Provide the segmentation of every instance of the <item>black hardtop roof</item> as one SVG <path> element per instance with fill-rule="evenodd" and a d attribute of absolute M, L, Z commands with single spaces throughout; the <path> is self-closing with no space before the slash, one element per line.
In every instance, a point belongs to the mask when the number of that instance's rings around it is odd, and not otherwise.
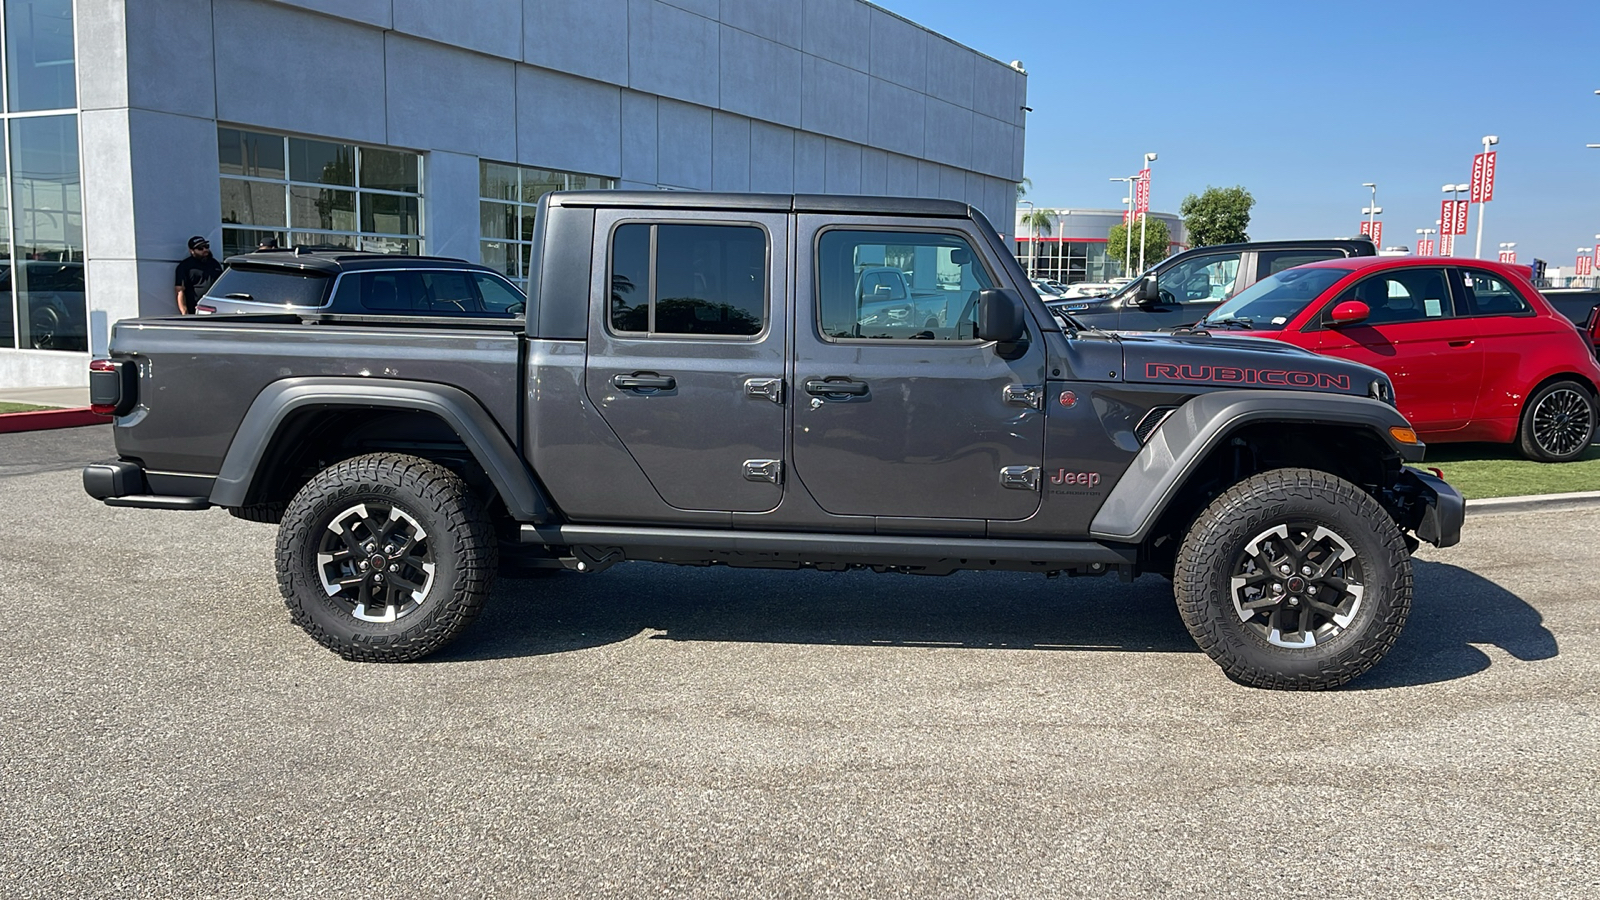
<path fill-rule="evenodd" d="M 571 191 L 545 194 L 547 204 L 554 207 L 632 208 L 659 209 L 697 209 L 838 214 L 925 216 L 966 218 L 972 215 L 971 207 L 964 202 L 938 199 L 850 195 L 735 193 L 682 191 Z"/>
<path fill-rule="evenodd" d="M 251 252 L 228 257 L 224 263 L 232 267 L 271 268 L 290 268 L 330 274 L 346 271 L 399 268 L 458 269 L 493 272 L 491 268 L 456 258 L 436 256 L 404 255 L 339 249 L 335 250 L 284 250 Z"/>
<path fill-rule="evenodd" d="M 1370 238 L 1362 235 L 1352 237 L 1302 239 L 1296 240 L 1251 241 L 1190 248 L 1182 253 L 1227 251 L 1232 250 L 1261 250 L 1307 248 L 1347 247 L 1359 244 L 1374 246 Z"/>

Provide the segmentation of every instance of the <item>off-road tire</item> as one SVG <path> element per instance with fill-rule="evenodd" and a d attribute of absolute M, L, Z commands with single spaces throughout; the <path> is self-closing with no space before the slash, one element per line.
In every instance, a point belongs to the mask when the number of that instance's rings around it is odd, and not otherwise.
<path fill-rule="evenodd" d="M 1534 392 L 1526 402 L 1518 433 L 1518 448 L 1527 459 L 1543 462 L 1564 462 L 1574 460 L 1588 450 L 1595 436 L 1597 421 L 1596 400 L 1588 389 L 1574 381 L 1562 380 L 1545 385 Z"/>
<path fill-rule="evenodd" d="M 495 533 L 481 505 L 458 475 L 431 461 L 401 454 L 371 454 L 348 459 L 319 472 L 287 505 L 278 534 L 276 564 L 279 587 L 294 622 L 320 643 L 349 661 L 398 662 L 420 659 L 448 644 L 479 615 L 498 565 Z M 342 552 L 341 534 L 363 520 L 395 525 L 397 535 L 410 529 L 424 536 L 419 539 L 405 538 L 406 546 L 425 548 L 432 575 L 416 574 L 425 591 L 404 590 L 406 610 L 402 615 L 399 600 L 362 620 L 365 607 L 352 598 L 368 598 L 359 585 L 331 595 L 329 576 L 345 563 L 329 563 L 329 551 Z M 364 565 L 365 576 L 350 570 L 345 575 L 367 578 L 393 564 L 408 566 L 420 557 L 394 556 L 346 560 L 352 565 L 378 558 L 379 566 Z M 392 611 L 397 615 L 391 622 L 373 621 Z M 388 590 L 395 591 L 396 575 L 388 575 Z M 371 515 L 364 520 L 354 511 L 360 508 Z M 410 577 L 411 568 L 402 568 L 399 576 Z M 384 589 L 368 583 L 367 589 L 376 592 Z"/>
<path fill-rule="evenodd" d="M 1181 617 L 1197 643 L 1233 680 L 1255 687 L 1294 690 L 1317 690 L 1341 686 L 1375 666 L 1393 646 L 1410 612 L 1413 581 L 1411 562 L 1402 533 L 1382 506 L 1355 485 L 1325 472 L 1306 469 L 1276 469 L 1250 477 L 1224 492 L 1197 517 L 1181 545 L 1174 572 L 1175 593 Z M 1294 640 L 1315 640 L 1314 646 L 1283 646 L 1285 636 L 1265 623 L 1292 622 L 1298 615 L 1318 616 L 1307 587 L 1321 585 L 1320 600 L 1343 598 L 1346 625 L 1325 617 L 1320 630 L 1302 625 Z M 1301 562 L 1318 572 L 1325 566 L 1340 574 L 1327 584 L 1309 577 L 1280 581 L 1281 568 L 1261 565 L 1275 547 L 1292 549 L 1295 536 L 1306 539 L 1305 558 L 1277 557 L 1299 575 Z M 1251 602 L 1262 603 L 1269 588 L 1283 602 L 1250 610 Z M 1340 545 L 1354 555 L 1335 567 Z M 1286 545 L 1272 532 L 1281 526 L 1291 542 Z M 1238 601 L 1257 590 L 1264 592 L 1257 601 Z M 1291 595 L 1298 601 L 1293 609 L 1284 606 Z M 1244 586 L 1265 574 L 1267 582 Z M 1298 595 L 1275 593 L 1293 587 Z M 1311 541 L 1312 534 L 1324 534 L 1320 542 Z"/>
<path fill-rule="evenodd" d="M 244 506 L 227 508 L 227 512 L 233 517 L 252 522 L 268 524 L 279 524 L 282 520 L 286 506 L 283 502 L 265 502 Z"/>

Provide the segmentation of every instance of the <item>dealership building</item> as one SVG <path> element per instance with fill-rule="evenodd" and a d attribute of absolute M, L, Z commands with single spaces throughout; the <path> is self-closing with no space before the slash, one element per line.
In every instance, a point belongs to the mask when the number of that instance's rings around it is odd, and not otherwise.
<path fill-rule="evenodd" d="M 1032 226 L 1025 220 L 1031 209 L 1023 208 L 1015 212 L 1014 233 L 1016 256 L 1034 276 L 1072 284 L 1082 282 L 1104 282 L 1108 279 L 1130 275 L 1125 258 L 1109 258 L 1106 251 L 1109 231 L 1124 221 L 1125 209 L 1092 209 L 1048 208 L 1041 204 L 1038 209 L 1046 214 L 1048 228 Z M 1170 242 L 1163 252 L 1147 256 L 1146 268 L 1187 247 L 1187 234 L 1181 218 L 1175 214 L 1152 212 L 1148 213 L 1150 221 L 1160 221 L 1167 226 Z M 1134 256 L 1131 269 L 1139 269 L 1137 228 L 1135 224 Z"/>
<path fill-rule="evenodd" d="M 84 384 L 87 358 L 105 350 L 111 323 L 130 316 L 175 314 L 174 270 L 192 234 L 208 236 L 218 256 L 254 248 L 259 241 L 465 257 L 524 281 L 535 203 L 546 190 L 605 188 L 878 194 L 948 198 L 971 203 L 1003 230 L 1010 223 L 1023 157 L 1026 74 L 860 0 L 165 0 L 0 0 L 0 116 L 4 121 L 0 230 L 6 282 L 0 313 L 0 387 Z"/>

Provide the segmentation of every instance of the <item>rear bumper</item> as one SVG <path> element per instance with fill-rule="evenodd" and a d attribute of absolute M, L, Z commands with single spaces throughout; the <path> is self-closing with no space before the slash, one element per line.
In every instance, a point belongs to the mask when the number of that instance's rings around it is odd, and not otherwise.
<path fill-rule="evenodd" d="M 1402 523 L 1413 529 L 1420 540 L 1442 548 L 1458 544 L 1465 515 L 1465 501 L 1461 494 L 1441 478 L 1412 468 L 1403 468 L 1396 492 L 1409 500 L 1409 522 Z"/>
<path fill-rule="evenodd" d="M 144 468 L 135 463 L 124 460 L 112 463 L 96 464 L 85 467 L 83 474 L 84 489 L 90 496 L 103 502 L 108 506 L 184 510 L 202 510 L 211 507 L 208 497 L 152 493 Z"/>

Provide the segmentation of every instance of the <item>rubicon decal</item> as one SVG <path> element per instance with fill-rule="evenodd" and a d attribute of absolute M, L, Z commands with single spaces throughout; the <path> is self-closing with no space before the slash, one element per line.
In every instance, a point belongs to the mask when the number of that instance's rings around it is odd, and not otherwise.
<path fill-rule="evenodd" d="M 1149 363 L 1146 367 L 1146 378 L 1155 381 L 1213 382 L 1239 384 L 1256 384 L 1310 388 L 1349 390 L 1351 382 L 1349 375 L 1309 372 L 1296 370 L 1262 369 L 1226 366 Z"/>

